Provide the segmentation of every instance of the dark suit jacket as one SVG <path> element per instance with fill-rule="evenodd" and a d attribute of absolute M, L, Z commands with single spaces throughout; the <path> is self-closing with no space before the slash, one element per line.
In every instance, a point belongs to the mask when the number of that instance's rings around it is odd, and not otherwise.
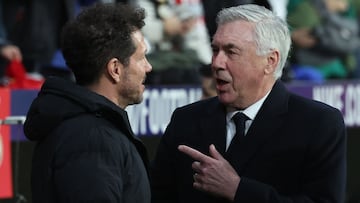
<path fill-rule="evenodd" d="M 282 82 L 277 82 L 255 118 L 245 138 L 230 155 L 225 153 L 226 121 L 226 113 L 225 108 L 219 101 L 217 97 L 195 103 L 176 109 L 161 141 L 155 158 L 153 162 L 151 174 L 153 202 L 207 203 L 227 201 L 193 189 L 193 171 L 191 167 L 193 160 L 176 149 L 179 144 L 186 144 L 208 155 L 209 144 L 214 144 L 219 152 L 223 154 L 235 169 L 241 178 L 234 201 L 243 203 L 288 202 L 327 202 L 340 203 L 344 202 L 346 175 L 346 130 L 341 112 L 336 109 L 325 104 L 307 99 L 288 92 Z"/>

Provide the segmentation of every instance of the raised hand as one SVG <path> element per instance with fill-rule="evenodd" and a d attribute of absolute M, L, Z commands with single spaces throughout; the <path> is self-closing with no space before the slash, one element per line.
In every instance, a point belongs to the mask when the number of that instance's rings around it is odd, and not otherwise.
<path fill-rule="evenodd" d="M 179 145 L 178 150 L 188 155 L 195 160 L 192 165 L 192 169 L 194 170 L 194 181 L 193 185 L 196 189 L 210 193 L 216 196 L 221 196 L 233 202 L 238 185 L 240 181 L 240 177 L 226 159 L 224 159 L 220 153 L 216 149 L 212 143 L 209 148 L 210 156 L 205 155 L 197 150 L 192 148 L 185 145 Z"/>

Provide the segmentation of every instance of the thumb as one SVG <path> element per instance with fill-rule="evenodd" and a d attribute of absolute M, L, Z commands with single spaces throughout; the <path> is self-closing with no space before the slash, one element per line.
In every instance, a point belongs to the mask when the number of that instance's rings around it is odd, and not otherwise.
<path fill-rule="evenodd" d="M 210 156 L 214 158 L 215 159 L 219 160 L 224 159 L 222 155 L 218 152 L 213 144 L 212 143 L 209 147 L 209 150 Z"/>

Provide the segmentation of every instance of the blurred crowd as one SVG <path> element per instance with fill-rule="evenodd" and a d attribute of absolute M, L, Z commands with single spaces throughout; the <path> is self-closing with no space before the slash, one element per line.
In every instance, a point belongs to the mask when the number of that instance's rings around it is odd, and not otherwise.
<path fill-rule="evenodd" d="M 81 9 L 94 3 L 122 2 L 136 4 L 146 9 L 146 25 L 143 30 L 149 48 L 147 56 L 154 69 L 147 78 L 147 83 L 151 85 L 170 85 L 193 84 L 202 86 L 205 98 L 214 95 L 210 64 L 212 56 L 211 38 L 216 28 L 215 15 L 223 8 L 243 4 L 253 3 L 261 5 L 273 10 L 288 23 L 292 32 L 293 46 L 282 79 L 286 81 L 300 80 L 320 82 L 332 79 L 356 79 L 360 77 L 360 58 L 359 19 L 360 0 L 270 0 L 266 1 L 246 0 L 130 0 L 56 0 L 52 1 L 44 0 L 0 0 L 0 86 L 27 87 L 38 87 L 47 76 L 54 75 L 71 78 L 73 74 L 67 69 L 59 48 L 59 40 L 62 26 L 70 19 L 74 18 Z M 335 16 L 341 26 L 347 24 L 349 29 L 336 33 L 344 28 L 333 25 L 334 29 L 324 28 L 324 24 L 328 23 L 328 16 Z M 335 41 L 343 36 L 344 40 L 339 42 L 343 49 L 334 48 Z M 335 37 L 336 40 L 331 39 L 329 44 L 324 43 L 333 32 L 341 37 Z M 355 36 L 350 35 L 355 32 Z"/>
<path fill-rule="evenodd" d="M 346 79 L 359 78 L 359 64 L 360 60 L 359 49 L 359 14 L 359 0 L 289 0 L 287 7 L 287 20 L 292 31 L 293 50 L 289 61 L 291 65 L 291 69 L 294 79 L 303 80 L 322 81 L 332 79 Z"/>

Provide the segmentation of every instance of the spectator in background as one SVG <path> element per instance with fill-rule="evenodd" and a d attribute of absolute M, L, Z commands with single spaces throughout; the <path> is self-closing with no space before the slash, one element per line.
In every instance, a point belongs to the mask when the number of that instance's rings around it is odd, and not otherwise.
<path fill-rule="evenodd" d="M 15 11 L 12 17 L 16 25 L 12 30 L 8 30 L 12 33 L 11 40 L 19 46 L 23 54 L 23 62 L 29 76 L 35 79 L 43 79 L 43 75 L 52 70 L 51 62 L 55 54 L 59 47 L 59 37 L 61 28 L 67 21 L 75 16 L 75 0 L 66 0 L 68 1 L 60 0 L 53 1 L 41 0 L 33 0 L 31 1 L 24 1 L 18 4 L 16 9 L 11 9 Z M 8 1 L 5 5 L 10 6 L 12 2 Z"/>
<path fill-rule="evenodd" d="M 294 72 L 295 79 L 305 80 L 322 81 L 328 79 L 341 79 L 350 78 L 357 66 L 355 52 L 343 53 L 332 53 L 330 49 L 322 48 L 319 42 L 321 37 L 316 36 L 314 30 L 323 22 L 321 18 L 321 13 L 324 9 L 336 15 L 355 20 L 357 20 L 357 15 L 349 0 L 300 0 L 290 0 L 288 7 L 288 14 L 287 19 L 292 30 L 292 39 L 294 43 L 294 48 L 290 58 L 291 66 Z M 317 2 L 323 3 L 325 8 L 321 9 L 316 6 Z"/>
<path fill-rule="evenodd" d="M 173 114 L 159 145 L 151 170 L 151 179 L 153 203 L 168 202 L 205 203 L 226 203 L 230 202 L 241 203 L 302 203 L 306 202 L 329 203 L 343 203 L 345 198 L 346 168 L 346 130 L 342 114 L 339 110 L 328 105 L 290 93 L 279 79 L 286 62 L 291 43 L 290 31 L 285 21 L 270 11 L 257 5 L 248 4 L 222 10 L 217 17 L 218 27 L 212 41 L 213 52 L 212 65 L 218 96 L 176 109 Z"/>
<path fill-rule="evenodd" d="M 125 109 L 128 105 L 137 104 L 142 101 L 146 74 L 152 69 L 145 56 L 147 49 L 141 29 L 144 25 L 145 14 L 143 9 L 121 4 L 97 4 L 83 10 L 75 19 L 70 21 L 63 29 L 61 48 L 68 66 L 74 73 L 76 83 L 59 78 L 51 77 L 47 79 L 37 97 L 31 105 L 24 126 L 25 135 L 30 139 L 37 142 L 33 155 L 31 178 L 33 202 L 59 203 L 98 202 L 150 203 L 151 197 L 147 171 L 148 161 L 147 153 L 144 144 L 133 134 Z"/>
<path fill-rule="evenodd" d="M 80 10 L 97 2 L 101 3 L 112 2 L 128 2 L 128 0 L 56 0 L 52 1 L 44 0 L 33 0 L 29 1 L 15 0 L 2 0 L 4 7 L 6 20 L 5 20 L 9 33 L 9 39 L 19 47 L 23 55 L 23 64 L 26 69 L 28 77 L 32 79 L 42 79 L 45 77 L 53 75 L 68 77 L 72 77 L 71 71 L 67 68 L 62 55 L 59 49 L 59 37 L 62 26 L 69 20 L 74 18 Z"/>
<path fill-rule="evenodd" d="M 6 77 L 6 71 L 8 64 L 12 61 L 17 61 L 21 62 L 22 60 L 22 54 L 18 46 L 13 45 L 12 43 L 7 40 L 6 32 L 6 28 L 3 22 L 3 14 L 4 16 L 2 1 L 0 1 L 0 86 L 7 86 L 9 83 L 9 78 Z"/>
<path fill-rule="evenodd" d="M 154 68 L 147 81 L 150 84 L 199 84 L 199 79 L 198 68 L 200 64 L 206 64 L 210 63 L 212 53 L 209 39 L 203 19 L 203 10 L 201 0 L 189 1 L 180 1 L 170 0 L 166 1 L 152 0 L 138 0 L 139 5 L 145 8 L 147 14 L 146 23 L 150 26 L 146 26 L 143 30 L 145 36 L 151 46 L 148 55 L 149 60 Z"/>
<path fill-rule="evenodd" d="M 211 68 L 211 64 L 205 64 L 207 65 L 202 65 L 199 69 L 199 70 L 201 77 L 201 86 L 202 94 L 201 99 L 207 99 L 216 96 L 217 94 L 216 92 L 215 81 L 213 77 Z"/>
<path fill-rule="evenodd" d="M 360 79 L 360 49 L 358 50 L 357 50 L 355 54 L 356 56 L 356 67 L 352 75 L 350 76 L 353 78 Z M 350 2 L 352 3 L 351 5 L 354 10 L 355 8 L 357 22 L 358 22 L 360 28 L 360 1 L 358 0 L 354 0 Z"/>
<path fill-rule="evenodd" d="M 10 82 L 6 75 L 6 70 L 9 63 L 10 62 L 15 60 L 21 62 L 22 58 L 21 52 L 19 48 L 16 46 L 11 44 L 4 39 L 0 37 L 0 86 L 7 86 L 9 83 Z"/>

